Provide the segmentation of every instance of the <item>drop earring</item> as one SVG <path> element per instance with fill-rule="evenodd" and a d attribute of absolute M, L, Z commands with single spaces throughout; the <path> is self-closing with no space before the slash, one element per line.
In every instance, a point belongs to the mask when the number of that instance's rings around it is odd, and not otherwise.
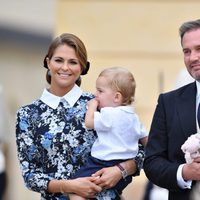
<path fill-rule="evenodd" d="M 50 76 L 51 76 L 51 73 L 49 69 L 48 68 L 47 75 Z"/>

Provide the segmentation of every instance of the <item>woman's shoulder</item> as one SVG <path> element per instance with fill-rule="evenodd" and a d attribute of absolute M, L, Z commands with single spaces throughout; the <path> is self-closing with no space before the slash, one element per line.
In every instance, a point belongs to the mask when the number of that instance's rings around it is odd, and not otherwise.
<path fill-rule="evenodd" d="M 28 104 L 20 106 L 18 110 L 17 109 L 17 113 L 26 113 L 24 112 L 28 113 L 26 112 L 32 112 L 34 110 L 38 110 L 42 104 L 42 101 L 39 99 L 37 99 L 32 102 Z"/>
<path fill-rule="evenodd" d="M 81 96 L 82 98 L 89 99 L 89 100 L 94 98 L 94 96 L 91 92 L 83 91 L 82 95 Z"/>

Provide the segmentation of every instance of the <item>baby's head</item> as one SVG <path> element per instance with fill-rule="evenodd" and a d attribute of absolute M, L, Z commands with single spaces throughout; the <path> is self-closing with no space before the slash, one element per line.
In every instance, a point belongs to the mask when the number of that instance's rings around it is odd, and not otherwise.
<path fill-rule="evenodd" d="M 135 80 L 131 72 L 125 68 L 121 67 L 113 67 L 103 70 L 99 75 L 97 81 L 97 92 L 98 90 L 98 83 L 100 82 L 106 85 L 105 86 L 104 88 L 106 88 L 106 87 L 112 90 L 112 91 L 121 95 L 121 101 L 120 105 L 127 106 L 125 105 L 129 105 L 134 101 L 135 91 L 136 85 Z"/>

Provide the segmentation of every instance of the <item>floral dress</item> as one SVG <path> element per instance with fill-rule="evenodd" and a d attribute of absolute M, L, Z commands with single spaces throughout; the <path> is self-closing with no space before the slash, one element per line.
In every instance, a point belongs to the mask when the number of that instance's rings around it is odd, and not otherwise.
<path fill-rule="evenodd" d="M 95 131 L 86 129 L 84 121 L 87 102 L 94 97 L 89 93 L 82 92 L 79 98 L 78 98 L 73 106 L 65 105 L 61 102 L 55 109 L 45 103 L 40 98 L 31 104 L 20 108 L 17 113 L 16 126 L 16 138 L 18 157 L 25 184 L 31 190 L 41 193 L 41 200 L 68 200 L 68 197 L 60 193 L 49 193 L 47 190 L 49 181 L 55 179 L 70 179 L 73 175 L 86 161 L 90 152 L 91 147 L 97 137 Z M 115 200 L 119 199 L 118 193 L 111 189 L 104 192 L 101 192 L 97 198 L 99 200 Z M 139 153 L 136 161 L 139 169 L 141 168 L 142 162 L 144 157 L 143 150 Z"/>

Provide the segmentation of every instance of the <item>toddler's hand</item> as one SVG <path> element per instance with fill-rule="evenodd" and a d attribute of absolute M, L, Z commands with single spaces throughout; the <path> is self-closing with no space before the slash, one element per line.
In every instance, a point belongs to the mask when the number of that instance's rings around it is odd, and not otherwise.
<path fill-rule="evenodd" d="M 98 101 L 95 99 L 93 99 L 89 101 L 87 105 L 88 105 L 88 108 L 97 108 L 98 106 Z"/>

